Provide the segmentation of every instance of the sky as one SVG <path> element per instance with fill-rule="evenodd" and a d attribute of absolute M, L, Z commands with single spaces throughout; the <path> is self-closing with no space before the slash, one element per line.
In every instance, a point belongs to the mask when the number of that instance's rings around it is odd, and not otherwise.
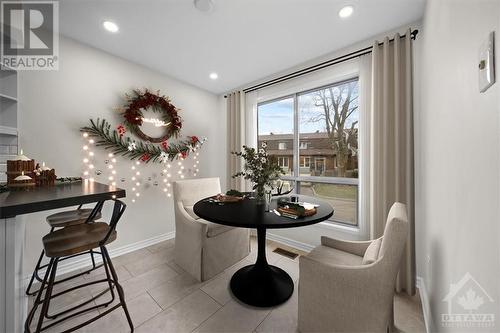
<path fill-rule="evenodd" d="M 259 135 L 263 135 L 272 133 L 277 134 L 293 134 L 293 98 L 291 97 L 286 99 L 280 100 L 270 103 L 259 105 L 258 110 L 258 129 Z M 322 108 L 315 106 L 313 98 L 314 93 L 299 95 L 298 105 L 299 107 L 299 124 L 301 133 L 312 133 L 317 131 L 326 132 L 326 128 L 324 120 L 314 122 L 308 121 L 310 118 L 323 113 Z M 350 127 L 352 122 L 358 120 L 358 113 L 356 110 L 349 118 L 346 126 Z"/>

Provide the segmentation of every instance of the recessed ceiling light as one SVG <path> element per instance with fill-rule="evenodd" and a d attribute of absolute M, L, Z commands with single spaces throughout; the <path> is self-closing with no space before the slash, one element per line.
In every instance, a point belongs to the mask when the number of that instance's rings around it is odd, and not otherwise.
<path fill-rule="evenodd" d="M 104 21 L 103 23 L 103 27 L 108 31 L 114 33 L 118 32 L 119 30 L 119 28 L 117 24 L 111 21 Z"/>
<path fill-rule="evenodd" d="M 203 12 L 208 12 L 213 8 L 213 4 L 211 0 L 194 0 L 194 6 L 199 10 Z"/>
<path fill-rule="evenodd" d="M 212 74 L 211 72 L 209 76 L 210 78 L 210 79 L 214 80 L 218 79 L 218 74 L 214 72 Z"/>
<path fill-rule="evenodd" d="M 353 14 L 354 8 L 353 6 L 345 6 L 340 10 L 338 14 L 340 18 L 347 18 L 351 16 Z"/>

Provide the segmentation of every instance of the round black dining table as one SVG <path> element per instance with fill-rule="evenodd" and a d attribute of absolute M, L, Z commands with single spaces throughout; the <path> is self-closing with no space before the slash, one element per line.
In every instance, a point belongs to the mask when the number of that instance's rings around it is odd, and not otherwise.
<path fill-rule="evenodd" d="M 275 229 L 301 227 L 314 224 L 329 219 L 333 214 L 333 209 L 329 203 L 315 198 L 301 195 L 293 195 L 300 201 L 319 205 L 317 209 L 317 213 L 311 216 L 294 219 L 276 215 L 273 211 L 277 206 L 277 198 L 273 198 L 270 207 L 270 211 L 266 211 L 266 205 L 251 198 L 246 198 L 239 202 L 233 203 L 214 203 L 208 198 L 198 201 L 194 206 L 194 213 L 201 218 L 211 222 L 234 227 L 257 229 L 257 236 L 258 252 L 255 264 L 246 266 L 238 270 L 231 278 L 230 287 L 234 296 L 246 304 L 259 307 L 269 307 L 281 304 L 291 297 L 294 289 L 294 283 L 290 276 L 281 268 L 268 264 L 266 257 L 266 229 Z"/>

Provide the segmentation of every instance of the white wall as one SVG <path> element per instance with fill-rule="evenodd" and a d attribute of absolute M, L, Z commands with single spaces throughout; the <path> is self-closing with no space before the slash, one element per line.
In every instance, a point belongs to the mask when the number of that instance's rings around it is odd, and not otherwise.
<path fill-rule="evenodd" d="M 160 91 L 171 98 L 173 104 L 180 108 L 183 121 L 182 136 L 192 135 L 205 136 L 209 139 L 200 152 L 200 176 L 219 176 L 225 181 L 225 156 L 219 146 L 225 147 L 225 117 L 218 105 L 217 96 L 153 71 L 66 38 L 61 38 L 60 49 L 60 71 L 44 71 L 21 72 L 19 88 L 20 105 L 19 118 L 20 146 L 28 156 L 54 167 L 58 176 L 80 176 L 83 169 L 82 138 L 78 128 L 89 123 L 89 118 L 105 118 L 115 126 L 121 122 L 121 118 L 112 108 L 123 105 L 123 94 L 134 88 L 146 87 Z M 157 187 L 141 191 L 141 197 L 135 204 L 131 203 L 130 178 L 125 184 L 118 182 L 118 186 L 127 189 L 127 210 L 118 227 L 119 237 L 110 248 L 120 247 L 174 231 L 172 199 L 167 199 Z M 30 273 L 41 250 L 41 237 L 49 230 L 44 220 L 51 211 L 37 214 L 25 215 L 26 227 L 25 272 Z M 128 175 L 132 164 L 125 158 L 118 158 L 118 175 Z M 95 152 L 104 174 L 100 178 L 96 176 L 96 180 L 104 182 L 108 179 L 104 168 L 105 153 L 96 148 Z M 147 166 L 140 169 L 145 184 L 148 175 L 158 175 L 160 167 Z"/>
<path fill-rule="evenodd" d="M 421 75 L 421 111 L 415 114 L 416 168 L 416 204 L 417 248 L 420 253 L 417 257 L 417 270 L 425 283 L 434 325 L 433 330 L 446 330 L 441 327 L 440 314 L 447 312 L 446 303 L 441 300 L 448 292 L 451 283 L 455 283 L 469 271 L 496 302 L 491 306 L 483 305 L 478 312 L 489 313 L 492 309 L 496 314 L 496 327 L 490 331 L 498 331 L 500 295 L 499 280 L 500 272 L 499 233 L 500 211 L 500 161 L 499 104 L 500 86 L 498 82 L 482 95 L 478 90 L 478 48 L 490 31 L 496 30 L 497 60 L 497 77 L 499 73 L 500 2 L 496 0 L 429 0 L 424 21 Z M 463 329 L 471 332 L 488 331 L 488 329 Z"/>

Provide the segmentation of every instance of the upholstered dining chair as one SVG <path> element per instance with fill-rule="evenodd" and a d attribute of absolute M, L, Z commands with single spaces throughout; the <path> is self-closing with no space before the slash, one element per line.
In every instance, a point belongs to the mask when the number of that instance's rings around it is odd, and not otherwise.
<path fill-rule="evenodd" d="M 321 245 L 312 250 L 309 254 L 300 258 L 299 266 L 300 270 L 298 312 L 298 327 L 301 332 L 385 332 L 393 330 L 393 302 L 396 279 L 409 230 L 406 206 L 401 203 L 394 203 L 390 210 L 383 236 L 375 240 L 363 242 L 342 241 L 326 237 L 321 237 Z"/>
<path fill-rule="evenodd" d="M 235 228 L 213 223 L 200 218 L 193 212 L 193 207 L 196 202 L 204 198 L 221 193 L 219 178 L 204 178 L 178 181 L 173 183 L 174 191 L 174 200 L 175 222 L 176 229 L 174 255 L 174 262 L 187 272 L 200 281 L 206 281 L 239 261 L 248 255 L 250 251 L 249 229 L 243 228 Z"/>

